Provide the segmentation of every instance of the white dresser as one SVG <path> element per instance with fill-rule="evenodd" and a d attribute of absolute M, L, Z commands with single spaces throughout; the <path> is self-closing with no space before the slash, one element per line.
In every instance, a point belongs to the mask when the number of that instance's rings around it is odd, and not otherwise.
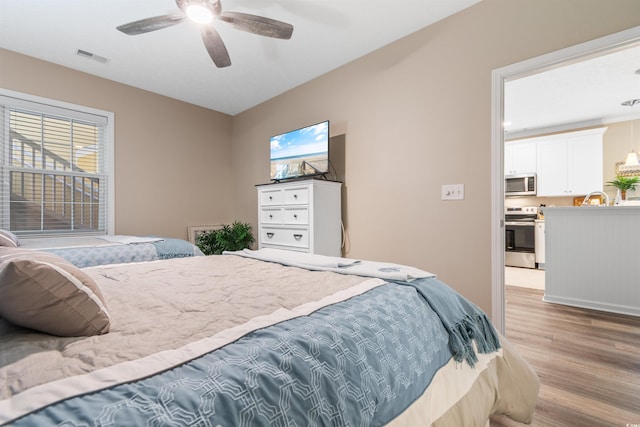
<path fill-rule="evenodd" d="M 276 248 L 332 256 L 341 256 L 342 229 L 341 224 L 341 189 L 342 183 L 337 181 L 313 180 L 308 180 L 258 185 L 258 248 Z"/>

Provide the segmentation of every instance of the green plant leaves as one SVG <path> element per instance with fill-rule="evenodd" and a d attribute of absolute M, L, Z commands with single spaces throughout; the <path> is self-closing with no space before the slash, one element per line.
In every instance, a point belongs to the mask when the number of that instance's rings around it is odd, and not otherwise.
<path fill-rule="evenodd" d="M 636 176 L 630 177 L 618 176 L 615 180 L 607 182 L 607 185 L 613 186 L 618 189 L 627 191 L 628 190 L 635 190 L 636 185 L 640 182 L 640 177 Z"/>
<path fill-rule="evenodd" d="M 230 225 L 226 224 L 219 229 L 206 232 L 199 235 L 196 240 L 196 244 L 205 255 L 218 255 L 225 251 L 236 251 L 248 248 L 253 244 L 255 240 L 252 234 L 252 228 L 250 224 L 237 221 Z"/>

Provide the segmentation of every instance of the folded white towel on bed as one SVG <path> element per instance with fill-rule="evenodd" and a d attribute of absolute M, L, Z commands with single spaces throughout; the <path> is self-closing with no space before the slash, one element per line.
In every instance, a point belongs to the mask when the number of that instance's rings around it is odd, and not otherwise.
<path fill-rule="evenodd" d="M 251 257 L 263 260 L 286 264 L 305 265 L 323 268 L 337 268 L 350 266 L 362 262 L 359 260 L 326 256 L 301 252 L 268 248 L 263 248 L 256 251 L 247 249 L 238 252 L 250 255 Z M 232 254 L 236 254 L 236 252 L 229 252 Z"/>
<path fill-rule="evenodd" d="M 224 252 L 224 254 L 237 255 L 280 264 L 313 270 L 332 271 L 337 273 L 379 278 L 390 280 L 408 281 L 419 278 L 435 277 L 435 274 L 412 267 L 398 264 L 335 257 L 269 248 L 256 250 L 245 249 L 240 251 Z"/>
<path fill-rule="evenodd" d="M 164 241 L 164 238 L 154 237 L 143 237 L 123 235 L 106 235 L 102 236 L 97 236 L 97 238 L 110 242 L 115 243 L 123 244 L 146 243 L 151 243 L 155 242 Z"/>

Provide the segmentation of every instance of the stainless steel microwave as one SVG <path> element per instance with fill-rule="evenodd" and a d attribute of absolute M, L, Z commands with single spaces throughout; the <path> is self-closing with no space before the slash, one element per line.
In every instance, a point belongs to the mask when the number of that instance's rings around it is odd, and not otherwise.
<path fill-rule="evenodd" d="M 519 174 L 515 175 L 505 175 L 505 196 L 535 196 L 537 192 L 536 174 Z"/>

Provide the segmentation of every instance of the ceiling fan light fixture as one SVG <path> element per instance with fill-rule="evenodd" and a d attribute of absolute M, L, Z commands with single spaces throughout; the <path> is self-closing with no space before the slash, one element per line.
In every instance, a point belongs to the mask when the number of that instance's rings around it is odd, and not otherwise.
<path fill-rule="evenodd" d="M 200 33 L 206 49 L 215 65 L 220 69 L 231 65 L 229 54 L 221 37 L 214 25 L 209 25 L 215 18 L 226 22 L 236 29 L 250 33 L 272 38 L 287 40 L 291 38 L 293 31 L 293 25 L 280 21 L 261 16 L 237 12 L 222 12 L 221 0 L 174 0 L 179 11 L 169 14 L 141 19 L 115 27 L 119 31 L 130 36 L 152 32 L 173 26 L 188 19 L 201 24 Z"/>
<path fill-rule="evenodd" d="M 630 99 L 621 103 L 622 106 L 633 106 L 637 104 L 640 104 L 640 99 Z"/>
<path fill-rule="evenodd" d="M 214 16 L 210 8 L 198 1 L 193 1 L 186 6 L 185 11 L 186 15 L 195 22 L 202 24 L 207 24 L 213 21 Z"/>

